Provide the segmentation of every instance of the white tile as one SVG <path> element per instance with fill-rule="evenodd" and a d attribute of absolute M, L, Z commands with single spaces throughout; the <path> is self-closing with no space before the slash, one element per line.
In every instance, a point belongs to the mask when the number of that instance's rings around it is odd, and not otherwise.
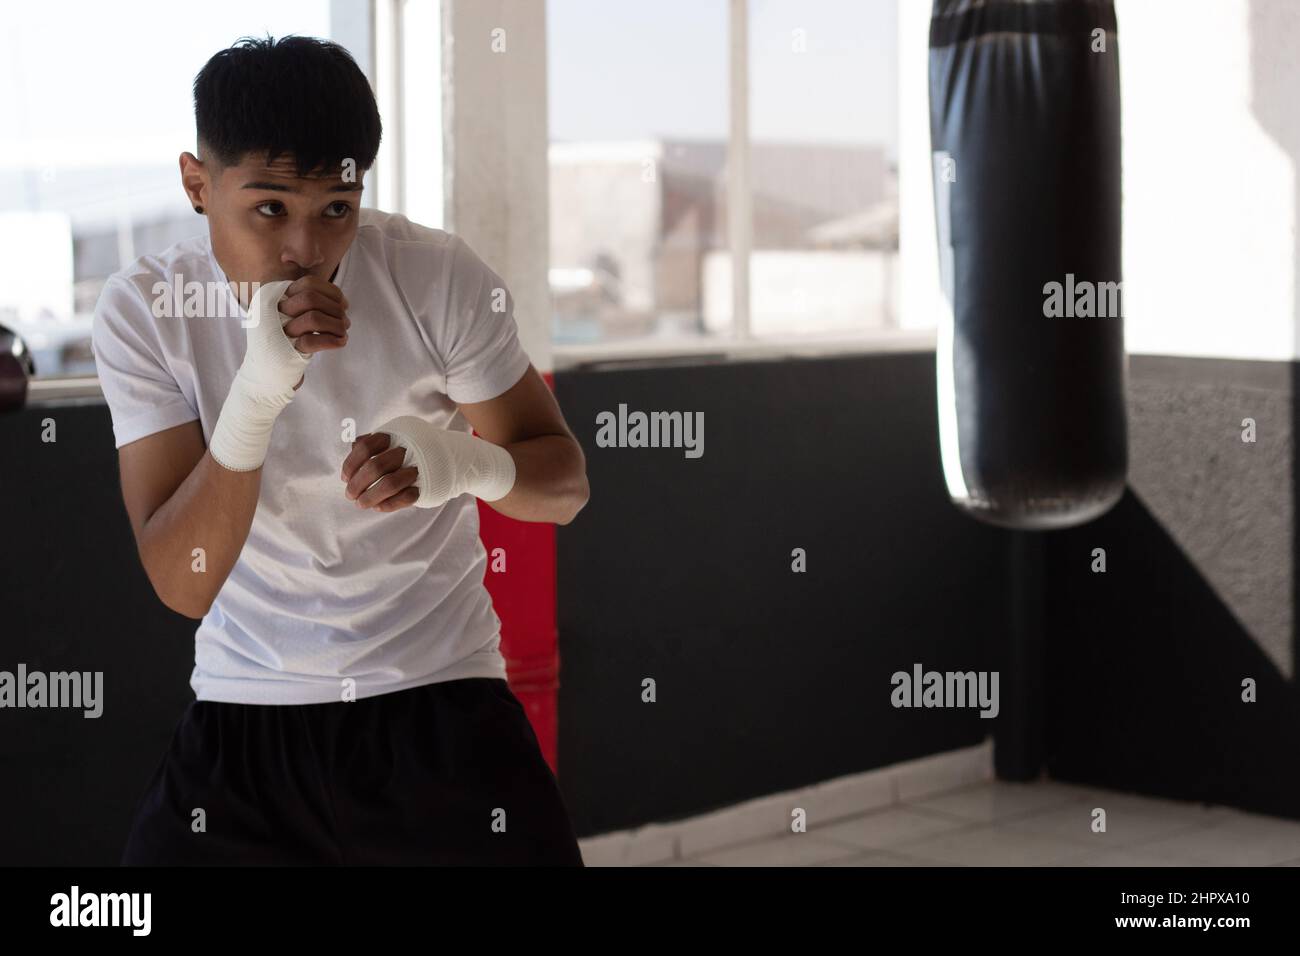
<path fill-rule="evenodd" d="M 686 859 L 677 859 L 669 861 L 652 863 L 647 865 L 653 866 L 672 867 L 706 867 L 714 865 L 695 858 L 690 858 Z"/>
<path fill-rule="evenodd" d="M 692 856 L 744 842 L 789 835 L 795 807 L 805 809 L 809 827 L 894 804 L 900 794 L 928 795 L 987 780 L 992 774 L 992 740 L 975 746 L 929 756 L 777 794 L 761 797 L 708 814 L 672 824 L 680 856 Z"/>
<path fill-rule="evenodd" d="M 1150 845 L 1140 845 L 1140 847 L 1106 847 L 1099 849 L 1085 849 L 1077 855 L 1062 858 L 1050 865 L 1055 866 L 1188 866 L 1187 862 L 1171 856 Z"/>
<path fill-rule="evenodd" d="M 942 865 L 927 862 L 896 854 L 879 851 L 874 851 L 845 858 L 837 859 L 815 865 L 834 867 L 886 867 L 903 866 L 910 867 L 933 866 Z"/>
<path fill-rule="evenodd" d="M 876 770 L 823 782 L 793 793 L 788 805 L 801 807 L 806 810 L 809 827 L 854 816 L 893 805 L 897 788 L 895 780 L 896 774 L 893 768 L 881 768 Z"/>
<path fill-rule="evenodd" d="M 915 801 L 959 788 L 993 779 L 992 739 L 988 738 L 983 744 L 957 751 L 929 756 L 896 765 L 897 797 L 900 802 Z"/>
<path fill-rule="evenodd" d="M 677 841 L 677 856 L 692 857 L 738 844 L 791 835 L 792 809 L 800 803 L 784 795 L 780 795 L 731 806 L 722 811 L 677 822 L 672 825 Z"/>
<path fill-rule="evenodd" d="M 1050 784 L 1058 792 L 1064 796 L 1085 799 L 1091 798 L 1098 794 L 1119 794 L 1129 795 L 1124 792 L 1099 786 L 1075 783 L 1045 777 L 1041 782 Z"/>
<path fill-rule="evenodd" d="M 696 857 L 704 862 L 716 866 L 804 866 L 817 864 L 859 854 L 854 848 L 818 840 L 808 833 L 797 833 L 773 839 L 746 844 L 712 852 Z"/>
<path fill-rule="evenodd" d="M 1075 856 L 1064 858 L 1049 865 L 1068 867 L 1185 867 L 1191 865 L 1144 846 L 1130 848 L 1110 848 L 1082 852 Z"/>
<path fill-rule="evenodd" d="M 838 823 L 810 829 L 809 833 L 821 839 L 841 843 L 864 849 L 880 849 L 944 832 L 971 826 L 969 822 L 945 815 L 903 807 L 898 807 L 868 814 Z"/>
<path fill-rule="evenodd" d="M 1094 806 L 1134 806 L 1185 814 L 1193 811 L 1201 817 L 1208 819 L 1210 815 L 1222 815 L 1238 812 L 1232 808 L 1204 803 L 1199 801 L 1173 798 L 1094 786 L 1056 781 L 1050 781 L 1055 789 L 1066 796 L 1074 794 L 1080 799 L 1094 801 Z"/>
<path fill-rule="evenodd" d="M 587 838 L 579 842 L 585 859 L 593 866 L 643 865 L 690 857 L 740 844 L 791 835 L 794 809 L 804 809 L 810 829 L 896 805 L 899 794 L 930 795 L 989 779 L 992 773 L 992 743 L 989 739 L 980 744 L 759 797 L 695 817 Z"/>
<path fill-rule="evenodd" d="M 1103 801 L 1109 800 L 1110 804 L 1123 808 L 1131 808 L 1144 812 L 1157 813 L 1179 817 L 1190 820 L 1195 823 L 1217 823 L 1241 815 L 1241 811 L 1228 807 L 1207 804 L 1195 801 L 1179 800 L 1135 794 L 1103 791 L 1099 791 L 1097 797 L 1097 806 L 1107 806 Z"/>
<path fill-rule="evenodd" d="M 648 826 L 629 831 L 620 831 L 579 840 L 580 851 L 587 866 L 638 866 L 672 859 L 677 856 L 675 837 L 666 827 Z"/>
<path fill-rule="evenodd" d="M 1100 794 L 1091 799 L 1078 800 L 1053 808 L 999 821 L 994 826 L 1016 833 L 1068 842 L 1089 850 L 1114 849 L 1146 844 L 1189 830 L 1213 825 L 1223 819 L 1222 812 L 1192 804 L 1130 797 L 1122 794 Z M 1106 810 L 1106 831 L 1092 832 L 1094 808 Z"/>
<path fill-rule="evenodd" d="M 898 852 L 922 861 L 952 865 L 975 866 L 1038 866 L 1050 864 L 1078 853 L 1078 848 L 1067 843 L 1026 834 L 1020 834 L 988 826 L 977 826 L 941 834 L 918 841 L 910 841 L 895 848 Z"/>
<path fill-rule="evenodd" d="M 1253 814 L 1233 812 L 1227 818 L 1212 826 L 1170 836 L 1143 847 L 1188 864 L 1201 864 L 1225 866 L 1268 866 L 1293 861 L 1300 855 L 1300 822 Z"/>
<path fill-rule="evenodd" d="M 961 789 L 909 804 L 920 809 L 944 813 L 974 822 L 990 823 L 1062 806 L 1082 799 L 1084 795 L 1075 789 L 1044 780 L 1030 783 L 994 781 Z"/>

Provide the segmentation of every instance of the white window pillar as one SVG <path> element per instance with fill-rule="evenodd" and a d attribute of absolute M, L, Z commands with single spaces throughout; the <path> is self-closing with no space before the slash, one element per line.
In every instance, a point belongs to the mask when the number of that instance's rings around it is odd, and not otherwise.
<path fill-rule="evenodd" d="M 523 346 L 540 372 L 551 370 L 551 306 L 549 282 L 549 190 L 545 0 L 442 0 L 442 96 L 444 227 L 463 237 L 506 282 L 515 300 L 515 314 Z"/>
<path fill-rule="evenodd" d="M 743 339 L 750 337 L 750 251 L 752 243 L 752 199 L 750 169 L 748 36 L 748 0 L 731 0 L 729 15 L 729 57 L 730 118 L 726 168 L 726 201 L 732 280 L 732 335 Z"/>

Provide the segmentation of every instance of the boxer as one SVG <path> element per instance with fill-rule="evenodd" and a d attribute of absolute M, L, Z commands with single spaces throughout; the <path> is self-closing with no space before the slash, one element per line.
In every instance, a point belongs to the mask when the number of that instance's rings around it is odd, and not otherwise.
<path fill-rule="evenodd" d="M 478 498 L 516 520 L 568 524 L 589 498 L 584 456 L 549 390 L 520 345 L 509 289 L 460 236 L 360 205 L 361 180 L 375 159 L 383 130 L 369 83 L 345 49 L 313 38 L 245 39 L 211 58 L 193 83 L 198 151 L 179 157 L 184 194 L 208 227 L 203 234 L 132 262 L 109 278 L 97 305 L 92 338 L 100 380 L 112 417 L 124 502 L 144 569 L 161 602 L 197 623 L 191 701 L 136 809 L 122 859 L 124 864 L 583 864 L 566 808 L 522 706 L 506 684 L 498 620 L 483 582 L 487 557 L 478 533 Z M 151 301 L 180 282 L 215 288 L 223 298 L 214 315 L 172 315 Z"/>

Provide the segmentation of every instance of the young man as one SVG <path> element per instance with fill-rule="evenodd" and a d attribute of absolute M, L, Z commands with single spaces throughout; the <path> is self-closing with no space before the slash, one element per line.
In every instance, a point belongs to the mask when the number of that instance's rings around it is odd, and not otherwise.
<path fill-rule="evenodd" d="M 245 40 L 211 58 L 193 84 L 199 155 L 180 155 L 181 184 L 210 233 L 138 260 L 109 278 L 97 307 L 92 338 L 102 387 L 112 415 L 124 500 L 144 567 L 161 601 L 181 614 L 198 619 L 192 701 L 135 814 L 123 864 L 583 864 L 566 811 L 523 708 L 506 683 L 497 616 L 483 584 L 487 557 L 478 535 L 477 496 L 514 519 L 568 524 L 588 500 L 585 460 L 550 391 L 519 344 L 512 300 L 502 281 L 458 236 L 359 206 L 362 176 L 376 157 L 382 126 L 368 82 L 343 48 L 317 39 Z"/>

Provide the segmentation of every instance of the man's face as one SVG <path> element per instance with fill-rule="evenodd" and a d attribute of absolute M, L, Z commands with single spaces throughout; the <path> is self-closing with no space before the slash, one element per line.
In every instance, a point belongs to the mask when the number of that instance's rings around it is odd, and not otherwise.
<path fill-rule="evenodd" d="M 291 157 L 281 157 L 272 164 L 250 154 L 239 164 L 206 176 L 201 203 L 208 218 L 214 255 L 231 283 L 294 280 L 310 274 L 329 281 L 357 233 L 362 185 L 360 172 L 346 181 L 341 167 L 305 178 L 298 176 Z"/>

